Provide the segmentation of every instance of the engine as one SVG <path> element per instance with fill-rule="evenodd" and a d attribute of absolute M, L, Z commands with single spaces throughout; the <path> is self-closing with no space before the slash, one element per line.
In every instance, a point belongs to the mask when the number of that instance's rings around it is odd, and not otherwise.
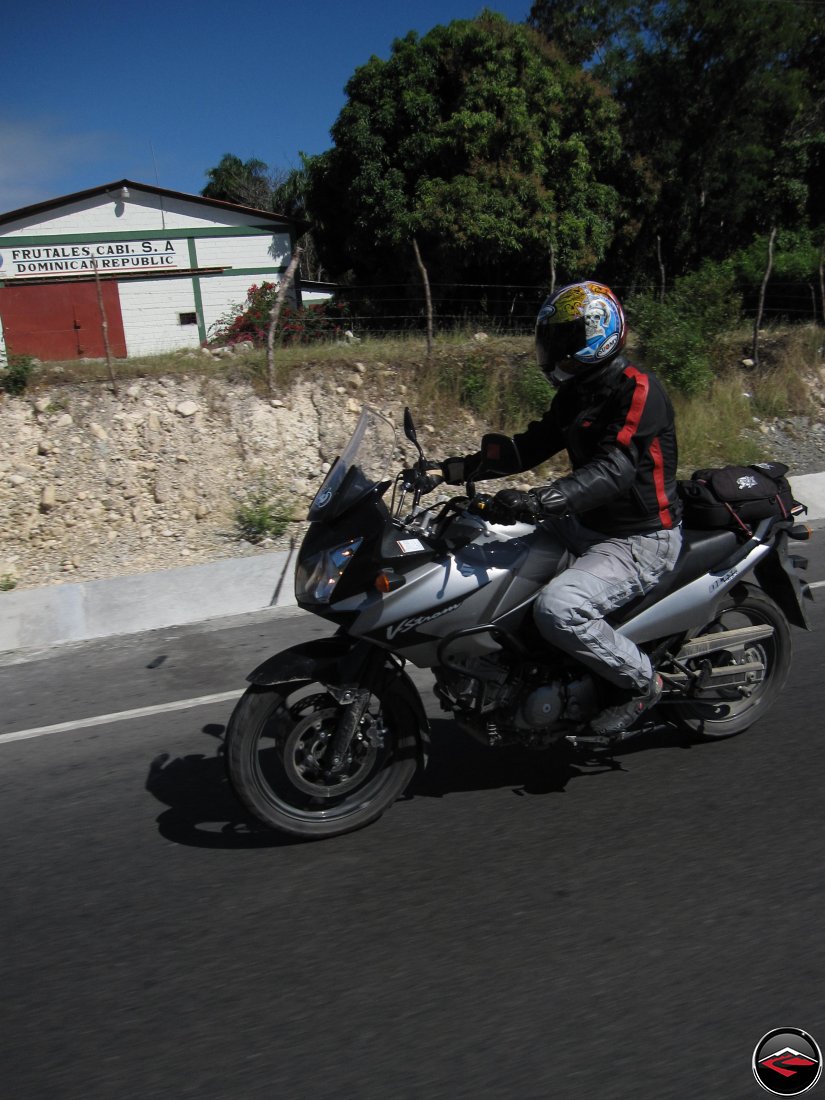
<path fill-rule="evenodd" d="M 443 709 L 452 712 L 461 727 L 488 745 L 520 743 L 536 747 L 545 747 L 583 724 L 599 710 L 598 690 L 593 677 L 579 671 L 566 676 L 563 669 L 515 661 L 501 653 L 451 660 L 449 666 L 436 669 L 436 693 Z"/>

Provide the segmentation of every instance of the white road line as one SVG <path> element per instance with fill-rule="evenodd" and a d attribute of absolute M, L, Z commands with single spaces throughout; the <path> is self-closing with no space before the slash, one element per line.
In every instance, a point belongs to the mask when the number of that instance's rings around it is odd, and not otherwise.
<path fill-rule="evenodd" d="M 109 724 L 163 713 L 188 709 L 235 700 L 243 694 L 242 689 L 227 692 L 186 699 L 83 719 L 79 719 L 62 723 L 13 732 L 0 735 L 0 743 L 43 737 L 51 734 Z"/>
<path fill-rule="evenodd" d="M 119 712 L 3 734 L 0 734 L 0 744 L 15 741 L 42 737 L 57 733 L 126 721 L 158 714 L 188 709 L 235 700 L 243 694 L 242 689 L 228 692 L 203 696 Z M 825 580 L 809 583 L 811 589 L 825 587 Z"/>

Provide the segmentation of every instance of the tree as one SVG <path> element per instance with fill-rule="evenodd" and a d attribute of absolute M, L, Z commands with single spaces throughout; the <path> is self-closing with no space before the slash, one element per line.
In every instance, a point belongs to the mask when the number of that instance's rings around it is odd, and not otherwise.
<path fill-rule="evenodd" d="M 208 170 L 206 174 L 209 181 L 200 193 L 205 197 L 234 203 L 268 211 L 272 209 L 272 193 L 275 185 L 267 164 L 260 160 L 252 158 L 244 162 L 237 156 L 228 153 L 223 155 L 218 165 Z"/>
<path fill-rule="evenodd" d="M 667 269 L 675 275 L 696 266 L 703 257 L 723 258 L 775 223 L 792 228 L 806 223 L 817 193 L 815 164 L 822 164 L 822 9 L 806 0 L 752 0 L 744 5 L 738 0 L 610 0 L 535 0 L 529 20 L 571 60 L 582 62 L 610 87 L 622 108 L 623 161 L 616 184 L 622 195 L 622 228 L 613 257 L 615 267 L 652 277 L 656 261 L 656 238 L 660 235 Z"/>
<path fill-rule="evenodd" d="M 393 43 L 389 61 L 374 57 L 356 72 L 346 86 L 347 101 L 332 129 L 334 148 L 306 161 L 306 202 L 324 264 L 338 278 L 348 271 L 360 282 L 402 281 L 416 264 L 411 242 L 416 239 L 433 282 L 546 282 L 551 247 L 560 270 L 569 276 L 591 270 L 603 256 L 612 236 L 616 194 L 605 179 L 618 151 L 617 113 L 611 99 L 586 72 L 568 63 L 534 31 L 486 11 L 479 18 L 437 27 L 421 38 L 413 32 Z"/>
<path fill-rule="evenodd" d="M 634 3 L 611 0 L 534 0 L 527 22 L 542 33 L 572 64 L 585 64 L 598 70 L 600 77 L 615 86 L 629 61 L 642 46 L 643 38 L 654 16 L 655 0 L 640 0 Z"/>
<path fill-rule="evenodd" d="M 307 182 L 306 156 L 299 154 L 301 158 L 301 166 L 284 173 L 273 190 L 272 199 L 273 209 L 291 219 L 299 228 L 308 225 L 306 198 Z M 307 227 L 303 232 L 299 232 L 298 245 L 301 251 L 300 274 L 303 278 L 310 280 L 324 280 L 326 273 L 319 259 L 313 230 Z"/>

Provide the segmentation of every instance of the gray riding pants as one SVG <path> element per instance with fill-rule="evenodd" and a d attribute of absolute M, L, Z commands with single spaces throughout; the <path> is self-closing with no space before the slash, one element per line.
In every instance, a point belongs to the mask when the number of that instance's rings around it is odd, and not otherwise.
<path fill-rule="evenodd" d="M 550 581 L 539 594 L 534 606 L 535 620 L 540 633 L 550 643 L 576 659 L 603 678 L 625 689 L 643 691 L 651 680 L 653 672 L 650 660 L 635 644 L 613 629 L 605 620 L 604 616 L 651 590 L 662 576 L 674 568 L 681 546 L 681 528 L 609 538 L 585 528 L 573 517 L 564 517 L 568 545 L 576 546 L 576 553 L 570 566 Z"/>

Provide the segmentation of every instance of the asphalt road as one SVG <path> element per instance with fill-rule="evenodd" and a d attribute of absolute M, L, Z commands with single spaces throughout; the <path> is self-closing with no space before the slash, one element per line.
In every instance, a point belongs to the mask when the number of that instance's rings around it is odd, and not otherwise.
<path fill-rule="evenodd" d="M 245 672 L 270 652 L 328 628 L 301 613 L 121 638 L 48 652 L 0 667 L 1 734 L 76 722 L 76 727 L 21 740 L 0 740 L 0 817 L 3 841 L 0 1095 L 17 1100 L 186 1100 L 467 1098 L 733 1099 L 763 1096 L 750 1071 L 752 1050 L 765 1031 L 790 1025 L 805 1028 L 825 1046 L 825 860 L 823 608 L 812 608 L 813 633 L 794 632 L 796 657 L 789 685 L 773 713 L 738 739 L 700 746 L 654 736 L 623 752 L 616 769 L 549 765 L 545 756 L 492 753 L 456 732 L 434 709 L 434 749 L 427 775 L 377 823 L 352 835 L 303 845 L 254 830 L 227 786 L 218 752 L 232 700 L 87 725 L 84 720 L 241 689 Z M 808 547 L 811 581 L 825 580 L 825 533 Z M 810 1094 L 825 1096 L 825 1079 Z"/>

